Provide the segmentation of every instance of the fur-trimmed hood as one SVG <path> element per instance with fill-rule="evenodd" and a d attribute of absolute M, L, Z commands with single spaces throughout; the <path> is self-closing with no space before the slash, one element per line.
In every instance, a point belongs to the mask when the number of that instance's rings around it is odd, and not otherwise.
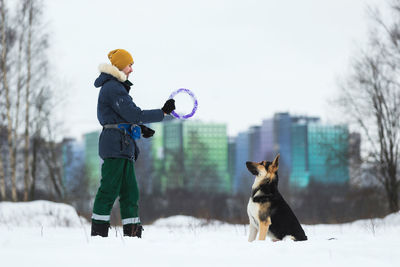
<path fill-rule="evenodd" d="M 125 73 L 121 71 L 116 67 L 110 64 L 104 63 L 102 64 L 100 64 L 98 68 L 101 73 L 104 73 L 109 74 L 114 77 L 118 79 L 121 82 L 125 82 L 127 79 L 127 77 Z"/>

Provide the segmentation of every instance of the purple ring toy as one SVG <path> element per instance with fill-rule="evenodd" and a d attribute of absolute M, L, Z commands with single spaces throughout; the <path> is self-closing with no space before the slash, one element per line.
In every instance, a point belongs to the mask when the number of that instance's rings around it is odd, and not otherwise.
<path fill-rule="evenodd" d="M 196 111 L 198 106 L 198 102 L 196 98 L 193 93 L 189 89 L 181 88 L 171 94 L 169 98 L 169 99 L 173 99 L 178 93 L 184 92 L 191 96 L 194 102 L 194 106 L 191 112 L 191 113 L 184 115 L 180 115 L 173 111 L 171 113 L 173 116 L 179 119 L 187 119 L 191 117 L 195 114 Z"/>

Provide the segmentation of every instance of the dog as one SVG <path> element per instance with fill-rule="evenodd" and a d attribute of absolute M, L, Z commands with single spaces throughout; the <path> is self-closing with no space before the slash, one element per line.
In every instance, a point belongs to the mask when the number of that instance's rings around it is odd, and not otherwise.
<path fill-rule="evenodd" d="M 250 222 L 248 227 L 250 227 L 248 241 L 251 242 L 255 240 L 259 231 L 259 240 L 265 240 L 267 234 L 274 241 L 281 240 L 289 235 L 294 241 L 303 241 L 308 239 L 305 233 L 295 215 L 278 190 L 278 177 L 279 153 L 273 161 L 274 162 L 264 161 L 259 163 L 247 161 L 246 165 L 249 171 L 256 176 L 252 189 L 251 196 L 248 203 L 247 210 Z"/>

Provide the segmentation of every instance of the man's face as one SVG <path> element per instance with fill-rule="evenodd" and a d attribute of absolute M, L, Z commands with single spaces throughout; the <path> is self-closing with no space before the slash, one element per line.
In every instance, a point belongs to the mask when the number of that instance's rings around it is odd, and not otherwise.
<path fill-rule="evenodd" d="M 134 64 L 130 64 L 126 66 L 122 71 L 126 74 L 127 78 L 128 78 L 130 73 L 133 71 L 132 66 Z"/>

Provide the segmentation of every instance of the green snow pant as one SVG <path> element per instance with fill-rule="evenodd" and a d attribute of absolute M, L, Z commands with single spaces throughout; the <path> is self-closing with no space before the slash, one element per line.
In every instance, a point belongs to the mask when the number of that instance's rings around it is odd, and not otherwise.
<path fill-rule="evenodd" d="M 121 216 L 123 225 L 128 224 L 136 224 L 141 223 L 138 214 L 138 208 L 139 192 L 134 169 L 134 162 L 127 159 L 115 158 L 104 159 L 101 169 L 101 177 L 102 175 L 100 186 L 96 195 L 93 209 L 92 220 L 97 223 L 109 223 L 111 210 L 116 198 L 119 196 L 120 208 Z"/>

